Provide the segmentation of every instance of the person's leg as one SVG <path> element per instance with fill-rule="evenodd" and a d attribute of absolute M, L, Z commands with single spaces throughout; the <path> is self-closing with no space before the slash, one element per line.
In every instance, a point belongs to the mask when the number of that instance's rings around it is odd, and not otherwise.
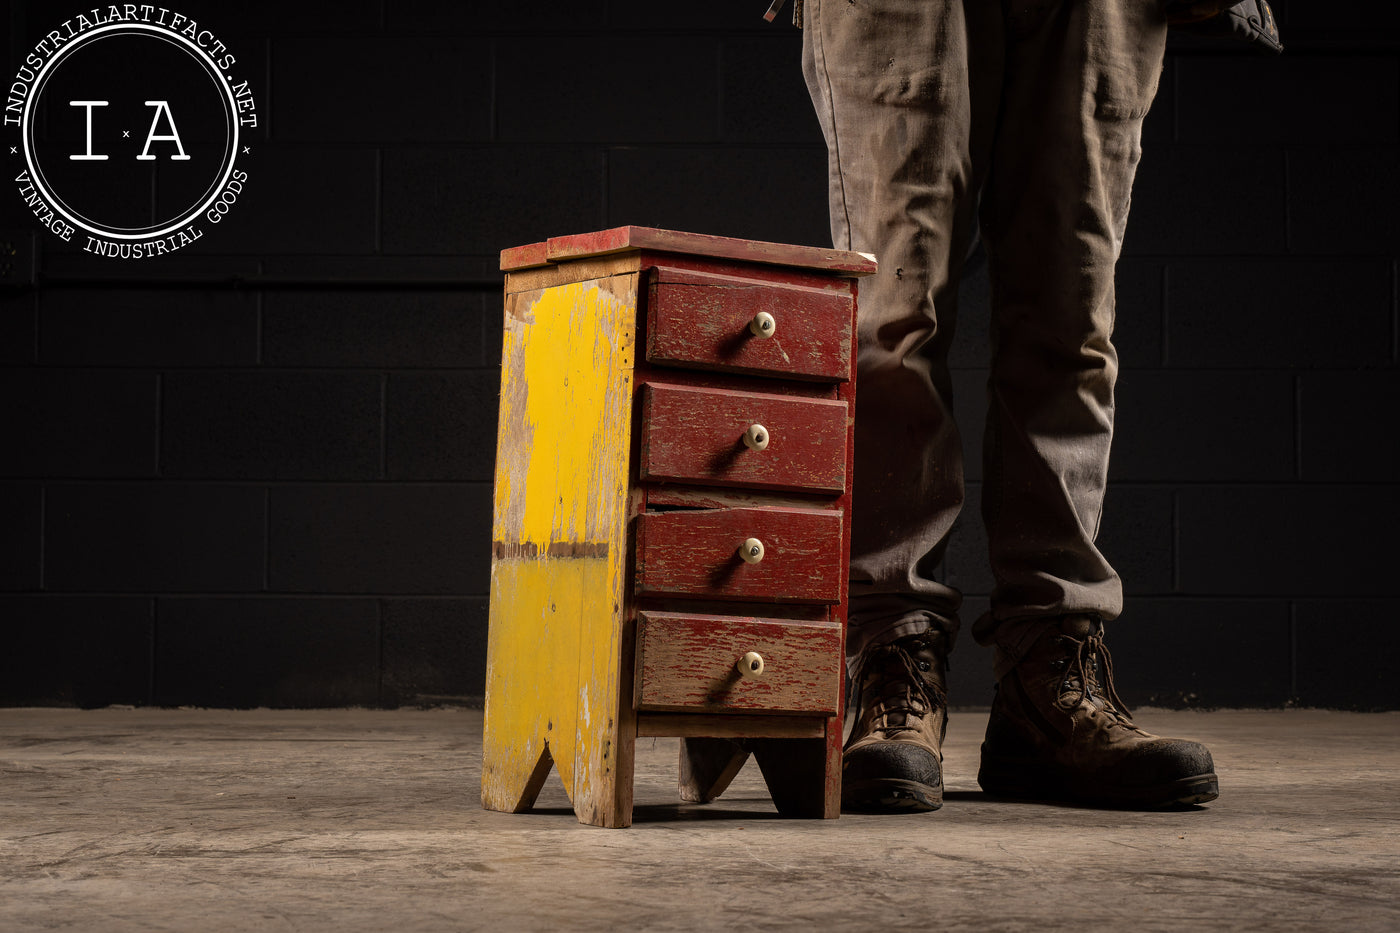
<path fill-rule="evenodd" d="M 955 324 L 958 269 L 967 247 L 979 179 L 974 177 L 974 146 L 987 144 L 972 137 L 973 109 L 988 102 L 973 99 L 969 70 L 987 64 L 969 60 L 963 0 L 864 0 L 858 4 L 809 0 L 804 7 L 804 72 L 828 145 L 833 245 L 875 254 L 879 260 L 879 274 L 861 281 L 859 293 L 858 372 L 851 590 L 852 656 L 866 644 L 932 628 L 953 635 L 961 596 L 932 576 L 963 501 L 962 452 L 952 410 L 947 355 Z"/>
<path fill-rule="evenodd" d="M 964 498 L 960 440 L 953 418 L 947 356 L 955 322 L 958 268 L 965 253 L 980 180 L 973 168 L 990 143 L 973 111 L 995 107 L 995 84 L 971 77 L 978 70 L 995 73 L 1000 64 L 969 52 L 968 34 L 990 27 L 966 20 L 964 0 L 863 0 L 859 3 L 808 1 L 804 9 L 804 72 L 829 147 L 833 245 L 873 253 L 879 258 L 879 273 L 860 282 L 851 594 L 848 661 L 853 680 L 852 711 L 856 720 L 846 763 L 847 805 L 930 809 L 941 801 L 937 754 L 943 726 L 942 668 L 956 630 L 960 595 L 932 576 Z M 967 3 L 974 16 L 996 16 L 995 4 Z"/>
<path fill-rule="evenodd" d="M 1080 612 L 1111 620 L 1122 610 L 1120 578 L 1094 545 L 1102 509 L 1112 435 L 1117 356 L 1110 339 L 1115 317 L 1114 271 L 1126 226 L 1131 189 L 1139 158 L 1141 124 L 1155 93 L 1163 57 L 1166 26 L 1155 0 L 1078 0 L 1012 5 L 1002 114 L 981 216 L 992 284 L 992 353 L 982 506 L 995 582 L 990 613 L 974 627 L 979 642 L 990 643 L 1003 622 Z"/>
<path fill-rule="evenodd" d="M 1123 242 L 1144 117 L 1155 94 L 1164 54 L 1166 23 L 1158 0 L 1043 0 L 1009 3 L 1003 104 L 981 216 L 992 281 L 993 336 L 983 509 L 995 582 L 990 612 L 973 627 L 979 643 L 997 645 L 998 686 L 978 778 L 988 791 L 1017 796 L 1066 796 L 1097 803 L 1160 805 L 1213 799 L 1216 784 L 1209 752 L 1196 743 L 1156 738 L 1136 728 L 1114 689 L 1101 625 L 1122 611 L 1122 583 L 1094 544 L 1102 511 L 1113 425 L 1117 357 L 1110 339 L 1115 316 L 1114 269 Z"/>

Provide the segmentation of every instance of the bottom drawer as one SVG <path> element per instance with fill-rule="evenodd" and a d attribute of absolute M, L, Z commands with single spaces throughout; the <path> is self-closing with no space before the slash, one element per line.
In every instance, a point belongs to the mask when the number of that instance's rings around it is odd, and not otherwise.
<path fill-rule="evenodd" d="M 635 706 L 641 711 L 778 712 L 837 715 L 843 663 L 840 625 L 832 623 L 642 611 L 638 614 L 635 689 Z"/>

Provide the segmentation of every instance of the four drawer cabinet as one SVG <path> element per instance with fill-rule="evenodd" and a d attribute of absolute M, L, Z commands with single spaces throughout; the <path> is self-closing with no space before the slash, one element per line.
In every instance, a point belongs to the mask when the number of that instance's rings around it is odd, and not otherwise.
<path fill-rule="evenodd" d="M 747 241 L 628 226 L 507 250 L 502 382 L 496 465 L 482 794 L 484 807 L 515 812 L 530 809 L 551 767 L 556 767 L 580 821 L 611 828 L 631 825 L 634 744 L 638 736 L 679 736 L 681 799 L 702 802 L 720 794 L 750 755 L 757 759 L 779 812 L 793 816 L 838 817 L 847 585 L 857 278 L 875 271 L 874 259 L 859 253 Z"/>

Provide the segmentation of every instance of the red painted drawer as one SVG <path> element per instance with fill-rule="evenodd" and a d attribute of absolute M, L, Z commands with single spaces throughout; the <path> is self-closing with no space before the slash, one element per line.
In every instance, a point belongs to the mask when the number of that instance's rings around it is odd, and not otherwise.
<path fill-rule="evenodd" d="M 792 508 L 736 508 L 730 509 L 682 510 L 642 514 L 637 518 L 635 587 L 638 594 L 760 600 L 770 602 L 836 603 L 840 600 L 842 565 L 842 513 L 838 511 Z M 741 547 L 749 538 L 761 542 L 762 556 L 757 562 L 748 562 L 740 556 Z"/>
<path fill-rule="evenodd" d="M 853 297 L 848 280 L 835 280 L 829 289 L 769 282 L 726 275 L 662 268 L 653 269 L 648 298 L 646 356 L 653 363 L 841 382 L 850 378 Z M 749 325 L 760 312 L 772 316 L 771 336 L 756 335 Z"/>
<path fill-rule="evenodd" d="M 847 402 L 660 384 L 643 386 L 640 468 L 641 479 L 766 488 L 843 492 L 846 483 Z M 767 449 L 756 450 L 744 445 L 744 434 L 754 425 L 762 425 L 768 435 Z"/>
<path fill-rule="evenodd" d="M 839 680 L 844 669 L 839 624 L 641 611 L 638 615 L 635 690 L 635 706 L 642 711 L 672 711 L 807 713 L 818 715 L 838 714 Z M 741 677 L 736 666 L 751 651 L 763 658 L 762 675 Z"/>

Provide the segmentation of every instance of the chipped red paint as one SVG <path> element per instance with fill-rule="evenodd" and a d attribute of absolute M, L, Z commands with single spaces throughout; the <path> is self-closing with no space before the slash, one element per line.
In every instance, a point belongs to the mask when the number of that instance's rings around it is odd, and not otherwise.
<path fill-rule="evenodd" d="M 804 623 L 787 620 L 641 612 L 638 616 L 636 707 L 640 710 L 712 710 L 808 713 L 830 716 L 838 712 L 840 678 L 843 670 L 841 628 L 831 623 Z M 735 667 L 740 658 L 752 650 L 764 658 L 763 675 L 742 678 Z"/>
<path fill-rule="evenodd" d="M 643 387 L 640 476 L 645 480 L 693 481 L 708 484 L 784 489 L 811 489 L 842 493 L 846 485 L 848 407 L 844 401 L 794 398 L 755 392 L 742 392 L 657 383 Z M 771 439 L 766 450 L 751 450 L 742 443 L 744 433 L 753 423 L 765 426 Z"/>
<path fill-rule="evenodd" d="M 844 563 L 841 557 L 843 514 L 835 511 L 770 507 L 709 510 L 682 510 L 640 515 L 637 527 L 636 591 L 639 595 L 694 596 L 719 599 L 746 599 L 782 602 L 836 603 L 840 598 Z M 739 555 L 739 547 L 748 537 L 760 540 L 765 552 L 759 563 L 746 563 Z"/>
<path fill-rule="evenodd" d="M 800 377 L 835 382 L 849 380 L 852 341 L 850 281 L 838 278 L 823 289 L 750 278 L 659 268 L 652 270 L 648 302 L 646 348 L 647 359 L 654 364 L 673 365 L 783 377 Z M 776 323 L 772 336 L 758 336 L 750 330 L 750 322 L 761 312 L 770 314 Z"/>

